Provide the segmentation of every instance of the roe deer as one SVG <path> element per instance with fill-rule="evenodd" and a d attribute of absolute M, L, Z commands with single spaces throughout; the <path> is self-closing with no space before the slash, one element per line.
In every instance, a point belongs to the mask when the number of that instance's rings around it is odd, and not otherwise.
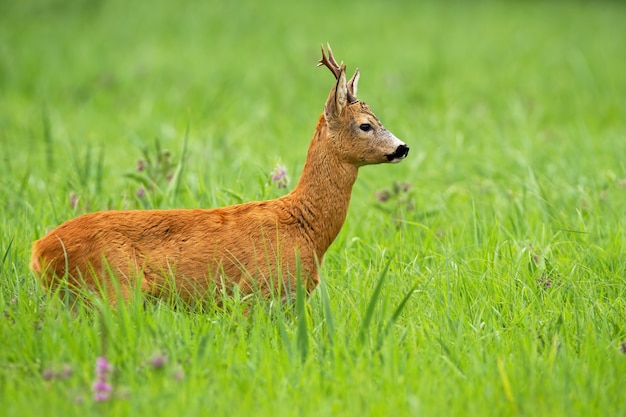
<path fill-rule="evenodd" d="M 258 290 L 265 297 L 277 289 L 287 292 L 296 290 L 298 271 L 309 293 L 319 282 L 317 271 L 325 253 L 339 232 L 345 220 L 353 187 L 360 165 L 399 162 L 407 156 L 409 147 L 385 129 L 367 105 L 356 98 L 359 71 L 346 81 L 346 65 L 336 63 L 329 45 L 327 55 L 322 45 L 322 57 L 317 66 L 327 66 L 336 78 L 315 129 L 301 177 L 296 187 L 285 196 L 270 201 L 252 202 L 214 209 L 189 209 L 102 211 L 84 215 L 65 222 L 33 244 L 31 267 L 47 289 L 56 289 L 62 283 L 72 288 L 101 292 L 111 304 L 128 300 L 135 289 L 156 297 L 163 297 L 175 291 L 186 302 L 208 296 L 214 291 L 228 293 L 237 285 L 244 296 Z"/>

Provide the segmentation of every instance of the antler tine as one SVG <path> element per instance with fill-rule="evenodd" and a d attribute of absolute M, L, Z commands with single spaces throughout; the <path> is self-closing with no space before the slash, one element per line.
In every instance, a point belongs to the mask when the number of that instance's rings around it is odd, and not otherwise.
<path fill-rule="evenodd" d="M 323 65 L 330 69 L 334 75 L 337 80 L 340 80 L 341 72 L 345 70 L 346 67 L 344 63 L 338 64 L 335 59 L 331 49 L 330 44 L 327 43 L 328 56 L 325 51 L 322 43 L 322 47 L 321 45 L 322 56 L 317 65 L 318 67 Z M 347 94 L 349 103 L 353 103 L 358 101 L 356 97 L 356 93 L 359 76 L 359 70 L 357 69 L 352 77 L 348 82 L 348 89 Z"/>
<path fill-rule="evenodd" d="M 336 68 L 340 68 L 341 66 L 342 65 L 338 65 L 333 55 L 333 53 L 329 43 L 327 43 L 328 55 L 329 60 L 332 65 Z M 343 65 L 343 62 L 342 63 Z"/>
<path fill-rule="evenodd" d="M 333 74 L 334 74 L 336 79 L 338 79 L 340 75 L 341 67 L 335 60 L 333 55 L 332 50 L 329 44 L 327 44 L 328 56 L 326 55 L 323 44 L 321 47 L 322 57 L 316 66 L 321 66 L 323 65 L 330 69 Z"/>

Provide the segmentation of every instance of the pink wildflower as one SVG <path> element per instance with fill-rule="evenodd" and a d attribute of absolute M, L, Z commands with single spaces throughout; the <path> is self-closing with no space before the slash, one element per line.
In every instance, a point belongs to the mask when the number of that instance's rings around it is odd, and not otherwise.
<path fill-rule="evenodd" d="M 107 358 L 101 356 L 96 359 L 96 368 L 95 366 L 96 379 L 92 385 L 93 393 L 93 399 L 98 402 L 109 400 L 112 390 L 112 385 L 108 381 L 110 374 L 114 367 L 105 359 Z"/>
<path fill-rule="evenodd" d="M 281 164 L 277 164 L 271 173 L 271 181 L 277 184 L 277 188 L 286 188 L 289 183 L 289 178 L 288 178 L 285 166 Z"/>

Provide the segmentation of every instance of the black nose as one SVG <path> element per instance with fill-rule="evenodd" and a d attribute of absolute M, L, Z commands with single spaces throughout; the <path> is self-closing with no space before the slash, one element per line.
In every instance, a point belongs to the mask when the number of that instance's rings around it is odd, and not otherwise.
<path fill-rule="evenodd" d="M 409 147 L 403 144 L 399 145 L 397 149 L 391 154 L 387 155 L 387 159 L 390 161 L 397 159 L 401 159 L 405 158 L 408 154 L 409 150 Z"/>

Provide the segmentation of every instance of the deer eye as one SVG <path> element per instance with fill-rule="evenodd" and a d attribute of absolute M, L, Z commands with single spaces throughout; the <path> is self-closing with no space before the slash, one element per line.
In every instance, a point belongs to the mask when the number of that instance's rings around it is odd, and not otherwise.
<path fill-rule="evenodd" d="M 368 131 L 372 130 L 372 126 L 368 123 L 364 123 L 359 126 L 360 129 L 365 132 L 370 132 Z"/>

